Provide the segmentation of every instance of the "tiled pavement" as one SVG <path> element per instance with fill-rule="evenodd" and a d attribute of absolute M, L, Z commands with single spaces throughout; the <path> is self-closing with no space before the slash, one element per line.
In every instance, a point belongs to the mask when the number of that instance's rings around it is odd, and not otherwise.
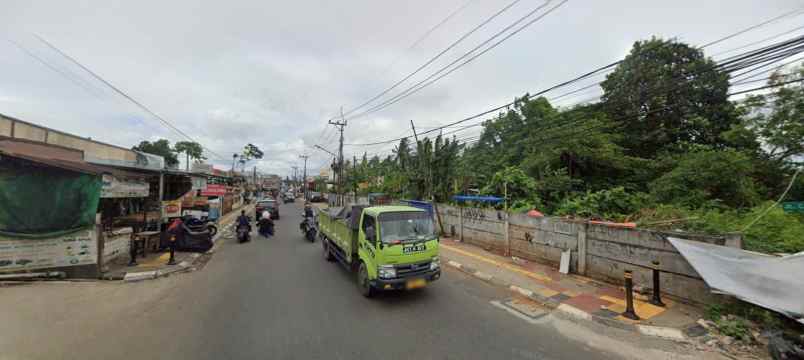
<path fill-rule="evenodd" d="M 620 315 L 625 309 L 625 294 L 622 288 L 572 274 L 562 274 L 557 271 L 557 266 L 538 263 L 499 255 L 485 250 L 479 247 L 445 238 L 441 242 L 441 255 L 445 263 L 450 262 L 454 266 L 459 263 L 463 270 L 472 273 L 482 279 L 505 286 L 513 285 L 518 288 L 525 289 L 524 293 L 529 297 L 551 307 L 571 308 L 575 313 L 579 310 L 592 318 L 614 320 L 605 322 L 619 323 L 624 326 L 647 325 L 683 329 L 693 325 L 700 316 L 700 309 L 664 298 L 665 307 L 659 307 L 648 303 L 646 296 L 635 294 L 635 311 L 642 320 L 636 321 L 625 318 Z"/>

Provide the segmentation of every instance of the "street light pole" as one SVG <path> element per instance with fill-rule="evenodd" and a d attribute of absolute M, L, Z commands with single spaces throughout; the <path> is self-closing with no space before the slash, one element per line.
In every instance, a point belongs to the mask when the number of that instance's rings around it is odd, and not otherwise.
<path fill-rule="evenodd" d="M 303 177 L 302 182 L 303 180 L 303 188 L 304 198 L 306 201 L 308 197 L 307 195 L 308 189 L 306 178 L 307 178 L 306 173 L 307 175 L 306 169 L 307 171 L 307 160 L 309 157 L 309 155 L 300 155 L 299 157 L 303 159 L 304 159 Z"/>

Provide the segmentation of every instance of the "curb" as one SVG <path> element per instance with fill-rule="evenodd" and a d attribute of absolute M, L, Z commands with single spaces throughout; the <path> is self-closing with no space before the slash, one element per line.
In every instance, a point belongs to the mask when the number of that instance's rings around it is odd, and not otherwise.
<path fill-rule="evenodd" d="M 191 259 L 181 261 L 176 267 L 172 268 L 139 272 L 131 273 L 127 273 L 120 279 L 114 279 L 117 280 L 121 280 L 124 282 L 135 282 L 145 280 L 155 279 L 160 277 L 164 277 L 169 275 L 186 271 L 192 271 L 196 269 L 195 265 L 203 255 L 211 255 L 224 243 L 218 241 L 224 232 L 230 230 L 235 222 L 231 222 L 225 225 L 221 225 L 217 233 L 211 240 L 213 244 L 212 248 L 204 253 L 194 253 L 190 254 Z"/>
<path fill-rule="evenodd" d="M 568 304 L 560 303 L 537 294 L 533 291 L 519 286 L 507 283 L 488 274 L 483 273 L 472 268 L 452 260 L 448 260 L 447 265 L 467 274 L 485 281 L 492 284 L 504 287 L 515 293 L 528 298 L 548 308 L 570 317 L 578 319 L 596 322 L 600 324 L 628 331 L 637 332 L 643 335 L 681 342 L 685 342 L 690 341 L 681 329 L 659 326 L 627 323 L 608 318 L 595 315 L 582 310 Z"/>

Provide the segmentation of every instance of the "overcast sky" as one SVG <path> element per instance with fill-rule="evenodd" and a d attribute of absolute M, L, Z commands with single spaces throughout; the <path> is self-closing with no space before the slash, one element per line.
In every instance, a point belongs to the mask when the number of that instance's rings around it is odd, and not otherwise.
<path fill-rule="evenodd" d="M 295 164 L 301 166 L 300 154 L 310 154 L 309 171 L 316 174 L 330 156 L 312 148 L 315 143 L 337 151 L 337 133 L 325 122 L 343 106 L 348 112 L 403 77 L 513 0 L 470 0 L 463 9 L 411 49 L 411 45 L 437 23 L 466 4 L 468 0 L 218 1 L 177 0 L 165 1 L 68 1 L 0 0 L 0 29 L 5 37 L 0 44 L 0 112 L 24 120 L 129 148 L 142 140 L 166 138 L 172 141 L 184 140 L 36 39 L 38 34 L 227 160 L 247 143 L 254 143 L 267 152 L 264 160 L 250 164 L 265 172 L 286 175 Z M 634 41 L 652 36 L 675 37 L 692 44 L 702 44 L 803 6 L 802 0 L 670 1 L 595 1 L 572 0 L 479 58 L 423 90 L 379 112 L 351 120 L 345 131 L 346 144 L 368 142 L 408 135 L 411 120 L 424 129 L 472 115 L 622 58 Z M 540 0 L 522 0 L 392 92 L 396 94 L 465 53 L 544 2 Z M 804 15 L 795 16 L 705 49 L 711 55 L 804 25 Z M 388 152 L 391 145 L 367 147 L 346 146 L 345 155 Z M 231 161 L 212 159 L 223 168 Z M 584 93 L 564 103 L 584 100 Z"/>

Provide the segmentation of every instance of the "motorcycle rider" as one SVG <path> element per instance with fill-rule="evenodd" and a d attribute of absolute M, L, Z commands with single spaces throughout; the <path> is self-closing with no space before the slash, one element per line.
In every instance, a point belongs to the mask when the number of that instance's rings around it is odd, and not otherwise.
<path fill-rule="evenodd" d="M 309 226 L 308 224 L 312 223 L 315 216 L 314 212 L 310 203 L 309 202 L 305 202 L 303 215 L 304 219 L 300 225 L 300 230 L 301 228 L 302 232 L 306 232 L 306 227 Z"/>
<path fill-rule="evenodd" d="M 241 227 L 239 226 L 247 226 L 250 233 L 251 229 L 250 221 L 249 217 L 245 215 L 245 210 L 241 210 L 241 214 L 237 219 L 237 228 Z"/>
<path fill-rule="evenodd" d="M 259 233 L 263 236 L 267 238 L 273 235 L 274 231 L 274 223 L 268 211 L 264 211 L 261 218 L 258 223 L 259 229 Z"/>

